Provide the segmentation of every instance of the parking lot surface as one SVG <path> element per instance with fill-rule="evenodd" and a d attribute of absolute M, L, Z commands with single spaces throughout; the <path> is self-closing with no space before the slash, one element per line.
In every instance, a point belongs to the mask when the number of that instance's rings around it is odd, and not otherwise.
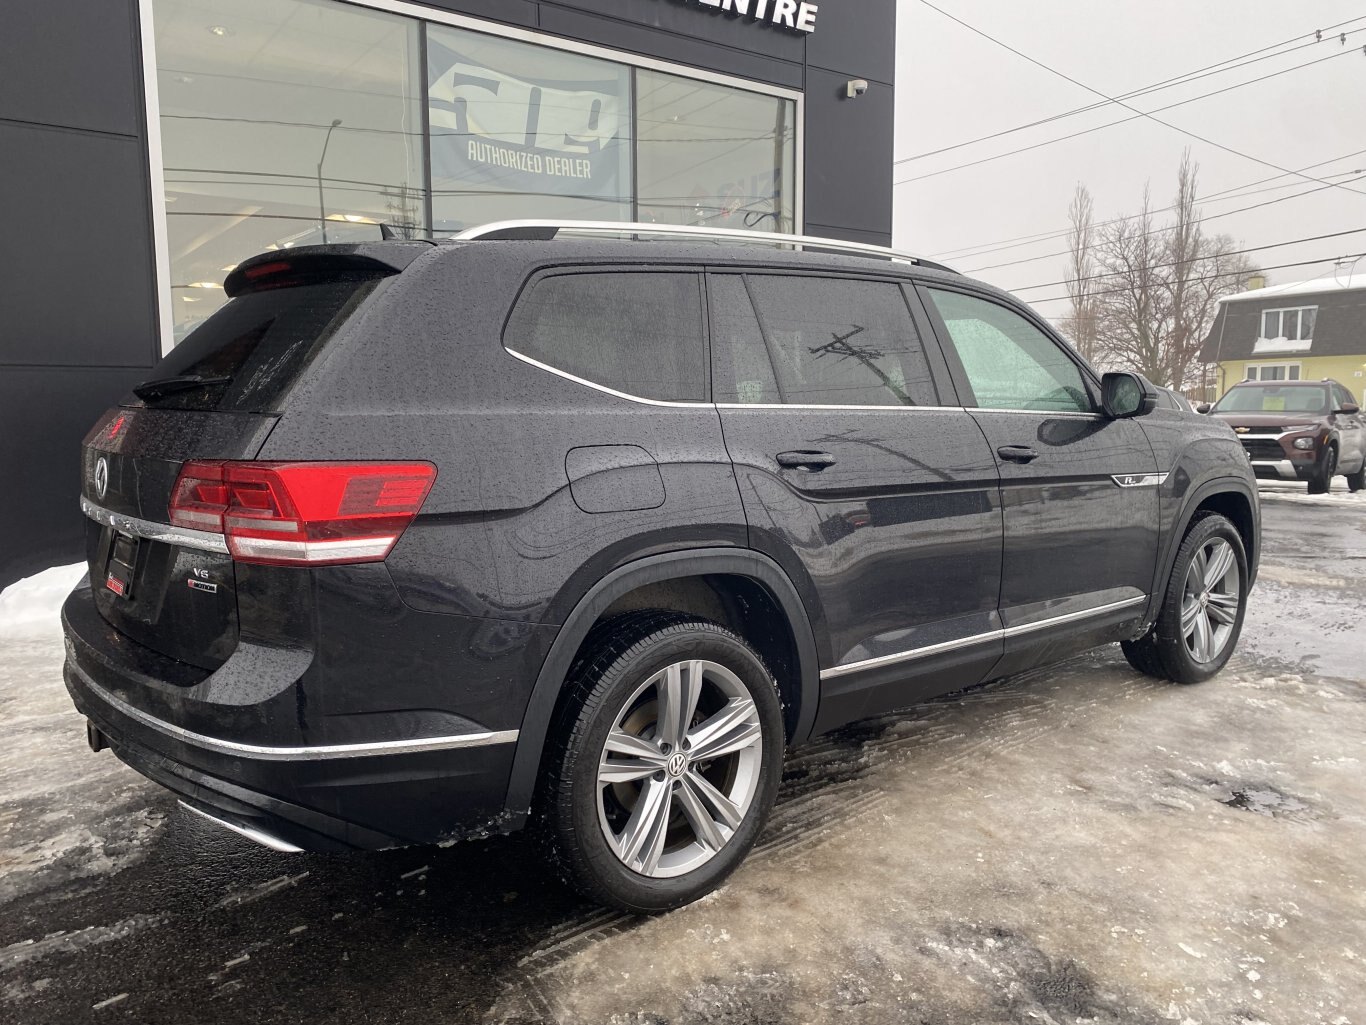
<path fill-rule="evenodd" d="M 409 1022 L 740 1023 L 765 1022 L 1366 1024 L 1366 632 L 1360 623 L 1366 591 L 1366 517 L 1359 496 L 1307 503 L 1288 487 L 1266 496 L 1265 551 L 1239 654 L 1219 678 L 1194 688 L 1162 684 L 1132 672 L 1115 646 L 846 729 L 791 752 L 779 805 L 758 850 L 722 890 L 694 906 L 649 921 L 587 907 L 545 874 L 529 845 L 519 839 L 353 856 L 283 855 L 264 850 L 182 812 L 171 797 L 104 754 L 91 754 L 60 682 L 61 643 L 55 633 L 0 642 L 0 1022 Z"/>

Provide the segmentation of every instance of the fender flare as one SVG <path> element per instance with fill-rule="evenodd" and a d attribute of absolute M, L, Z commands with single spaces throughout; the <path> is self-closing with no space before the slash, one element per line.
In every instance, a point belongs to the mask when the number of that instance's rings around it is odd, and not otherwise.
<path fill-rule="evenodd" d="M 530 810 L 552 717 L 571 663 L 593 624 L 614 601 L 638 587 L 672 579 L 721 574 L 746 577 L 765 587 L 788 617 L 799 660 L 801 706 L 792 742 L 807 739 L 814 724 L 819 700 L 819 660 L 809 617 L 795 586 L 776 561 L 751 549 L 711 548 L 658 554 L 627 563 L 606 575 L 579 600 L 561 627 L 538 674 L 520 728 L 505 800 L 506 813 L 523 819 Z"/>
<path fill-rule="evenodd" d="M 1206 481 L 1187 494 L 1175 522 L 1175 528 L 1166 540 L 1158 565 L 1159 569 L 1143 624 L 1145 631 L 1156 620 L 1178 550 L 1201 503 L 1215 494 L 1237 493 L 1247 500 L 1252 514 L 1256 549 L 1249 553 L 1250 586 L 1255 583 L 1257 566 L 1260 558 L 1260 520 L 1259 501 L 1253 484 L 1243 477 L 1223 476 Z"/>

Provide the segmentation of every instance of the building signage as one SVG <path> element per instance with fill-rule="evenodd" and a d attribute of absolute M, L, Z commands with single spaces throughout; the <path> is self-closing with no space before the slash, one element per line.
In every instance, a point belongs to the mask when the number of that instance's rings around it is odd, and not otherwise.
<path fill-rule="evenodd" d="M 715 9 L 747 18 L 751 20 L 806 33 L 814 33 L 819 5 L 807 0 L 670 0 L 676 3 L 682 3 L 692 6 Z"/>

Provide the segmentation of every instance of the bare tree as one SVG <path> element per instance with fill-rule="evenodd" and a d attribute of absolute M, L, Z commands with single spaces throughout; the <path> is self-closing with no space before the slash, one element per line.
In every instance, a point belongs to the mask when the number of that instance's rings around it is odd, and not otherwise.
<path fill-rule="evenodd" d="M 1205 236 L 1196 202 L 1198 166 L 1186 151 L 1180 164 L 1172 221 L 1158 227 L 1154 222 L 1149 188 L 1145 187 L 1138 215 L 1099 226 L 1093 251 L 1100 273 L 1091 276 L 1092 299 L 1095 309 L 1096 359 L 1109 365 L 1136 369 L 1156 383 L 1178 389 L 1197 382 L 1201 345 L 1215 314 L 1217 299 L 1241 288 L 1253 265 L 1236 251 L 1238 243 L 1226 235 Z"/>
<path fill-rule="evenodd" d="M 1095 305 L 1093 297 L 1096 262 L 1093 254 L 1095 234 L 1093 224 L 1093 201 L 1087 186 L 1078 182 L 1069 209 L 1070 224 L 1067 292 L 1071 301 L 1071 310 L 1063 326 L 1081 355 L 1088 360 L 1094 360 L 1096 336 Z"/>

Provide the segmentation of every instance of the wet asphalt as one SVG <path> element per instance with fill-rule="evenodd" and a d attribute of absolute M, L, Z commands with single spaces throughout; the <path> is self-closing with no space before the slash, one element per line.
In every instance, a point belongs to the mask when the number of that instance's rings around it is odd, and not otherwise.
<path fill-rule="evenodd" d="M 594 952 L 630 945 L 634 958 L 689 959 L 701 948 L 666 943 L 670 918 L 697 932 L 696 908 L 653 922 L 636 922 L 587 906 L 548 874 L 530 843 L 514 837 L 454 847 L 339 856 L 277 855 L 180 810 L 174 799 L 103 754 L 85 751 L 81 720 L 62 703 L 59 643 L 49 639 L 0 652 L 0 881 L 0 1022 L 289 1023 L 614 1021 L 629 1022 L 840 1020 L 956 1021 L 956 1009 L 978 1006 L 951 988 L 973 973 L 972 962 L 946 963 L 942 988 L 926 978 L 911 997 L 880 994 L 873 975 L 858 976 L 860 955 L 811 956 L 801 985 L 853 993 L 845 1003 L 769 1002 L 775 984 L 752 971 L 742 1000 L 724 963 L 708 965 L 681 1003 L 612 983 L 613 1000 L 595 1005 L 590 998 L 605 961 Z M 709 907 L 706 928 L 743 936 L 768 899 L 796 899 L 768 877 L 791 878 L 803 894 L 854 886 L 838 911 L 844 916 L 887 901 L 883 862 L 870 858 L 862 891 L 857 838 L 871 817 L 889 816 L 888 797 L 908 790 L 910 771 L 942 775 L 947 760 L 990 760 L 1013 747 L 971 747 L 971 733 L 1017 728 L 1024 708 L 1039 734 L 1069 727 L 1082 710 L 1103 728 L 1118 729 L 1136 701 L 1162 700 L 1162 692 L 1129 671 L 1115 647 L 904 713 L 966 748 L 939 747 L 916 733 L 885 746 L 902 724 L 888 716 L 793 752 L 776 814 L 751 872 L 743 869 Z M 1366 598 L 1366 507 L 1314 505 L 1276 498 L 1266 501 L 1264 569 L 1231 675 L 1252 680 L 1280 672 L 1346 693 L 1364 686 L 1366 653 L 1360 613 Z M 1166 1007 L 1120 969 L 1098 981 L 1082 956 L 1052 961 L 1051 989 L 1030 990 L 1026 968 L 994 969 L 981 984 L 985 1021 L 1159 1021 L 1174 1007 L 1192 1021 L 1332 1022 L 1291 998 L 1269 1010 L 1264 989 L 1207 1004 L 1220 1013 L 1202 1017 L 1175 1000 Z M 1278 789 L 1229 786 L 1219 808 L 1271 813 L 1290 797 Z M 1366 982 L 1355 991 L 1335 981 L 1331 1006 L 1345 1023 L 1366 1021 Z M 965 940 L 960 930 L 945 950 L 1004 950 L 1020 930 Z M 953 874 L 942 863 L 914 865 L 930 889 Z M 833 837 L 854 853 L 831 862 L 812 853 Z M 1340 796 L 1335 814 L 1359 825 L 1366 811 Z M 1093 680 L 1117 694 L 1114 711 L 1095 707 Z M 1318 930 L 1343 929 L 1347 922 L 1315 921 Z M 1140 996 L 1105 1002 L 1127 986 Z M 869 938 L 875 962 L 891 956 Z M 940 949 L 921 936 L 920 952 Z M 1056 701 L 1038 699 L 1045 683 Z"/>

